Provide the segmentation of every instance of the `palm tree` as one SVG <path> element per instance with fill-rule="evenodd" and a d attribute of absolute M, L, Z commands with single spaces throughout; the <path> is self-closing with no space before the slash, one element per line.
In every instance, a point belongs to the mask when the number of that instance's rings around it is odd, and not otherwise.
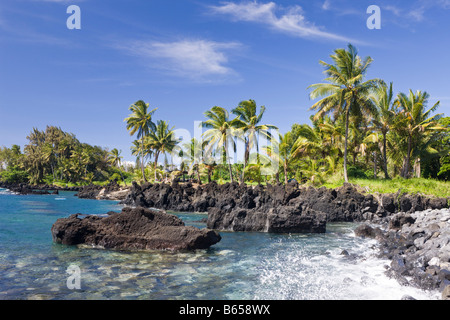
<path fill-rule="evenodd" d="M 398 132 L 406 137 L 407 141 L 406 144 L 406 154 L 404 158 L 401 176 L 405 178 L 410 178 L 410 164 L 413 148 L 419 148 L 419 143 L 422 138 L 434 130 L 439 130 L 444 129 L 437 124 L 437 120 L 443 115 L 441 114 L 431 115 L 438 107 L 440 103 L 438 100 L 429 110 L 426 110 L 429 97 L 427 92 L 418 91 L 415 93 L 411 90 L 409 90 L 409 94 L 399 93 L 395 103 L 399 110 L 395 125 Z M 417 144 L 413 147 L 413 143 Z"/>
<path fill-rule="evenodd" d="M 317 160 L 310 157 L 306 157 L 302 162 L 300 168 L 301 166 L 302 171 L 312 184 L 317 185 L 323 184 L 325 181 L 325 177 L 330 174 L 334 173 L 335 164 L 334 159 L 330 156 L 328 156 L 323 159 Z"/>
<path fill-rule="evenodd" d="M 140 100 L 135 103 L 128 108 L 132 112 L 129 117 L 125 118 L 124 120 L 127 124 L 126 128 L 130 131 L 130 135 L 134 135 L 137 131 L 137 138 L 141 140 L 141 167 L 143 178 L 145 182 L 147 181 L 145 176 L 144 169 L 144 140 L 146 136 L 148 136 L 150 131 L 155 130 L 155 125 L 152 120 L 152 116 L 157 109 L 158 108 L 148 111 L 150 105 L 142 100 Z"/>
<path fill-rule="evenodd" d="M 202 158 L 203 151 L 201 142 L 194 138 L 193 137 L 189 143 L 187 143 L 183 144 L 184 149 L 182 152 L 184 160 L 185 158 L 189 164 L 189 168 L 197 173 L 197 177 L 200 185 L 201 183 L 202 185 L 200 174 L 200 165 L 202 162 Z"/>
<path fill-rule="evenodd" d="M 179 141 L 175 140 L 174 127 L 169 128 L 168 121 L 158 120 L 154 130 L 151 130 L 145 140 L 145 149 L 152 150 L 155 155 L 154 168 L 154 178 L 156 182 L 157 176 L 157 166 L 159 155 L 169 153 L 171 153 Z"/>
<path fill-rule="evenodd" d="M 369 96 L 372 91 L 384 82 L 379 79 L 375 79 L 364 81 L 367 70 L 374 59 L 367 57 L 363 60 L 357 55 L 357 49 L 349 43 L 348 50 L 342 49 L 336 49 L 331 57 L 335 64 L 329 64 L 323 61 L 319 63 L 325 67 L 324 73 L 328 76 L 325 80 L 329 83 L 319 83 L 311 85 L 308 87 L 313 89 L 310 94 L 310 99 L 323 98 L 314 104 L 310 109 L 314 110 L 318 110 L 315 116 L 316 119 L 323 116 L 334 110 L 335 120 L 339 114 L 343 114 L 345 118 L 344 170 L 344 177 L 346 182 L 348 182 L 347 166 L 348 136 L 349 119 L 350 113 L 355 114 L 359 114 L 362 112 L 373 112 L 374 108 Z"/>
<path fill-rule="evenodd" d="M 223 163 L 228 163 L 229 173 L 231 182 L 234 182 L 231 165 L 229 158 L 228 149 L 231 145 L 236 152 L 236 145 L 233 138 L 236 134 L 236 119 L 229 120 L 229 114 L 227 110 L 219 106 L 215 106 L 204 113 L 208 120 L 202 122 L 202 126 L 209 129 L 203 133 L 203 136 L 207 142 L 206 150 L 205 151 L 206 155 L 212 154 L 212 150 L 214 146 L 219 150 L 222 149 Z"/>
<path fill-rule="evenodd" d="M 244 161 L 244 170 L 242 171 L 241 182 L 245 181 L 244 180 L 245 167 L 248 165 L 250 151 L 255 145 L 258 156 L 259 152 L 258 136 L 261 134 L 270 139 L 270 129 L 278 129 L 277 126 L 260 124 L 263 116 L 266 109 L 265 106 L 261 106 L 258 114 L 257 110 L 257 106 L 254 100 L 249 100 L 241 101 L 238 106 L 231 112 L 239 117 L 236 122 L 236 127 L 240 128 L 243 132 L 243 137 L 245 146 Z"/>
<path fill-rule="evenodd" d="M 393 125 L 395 117 L 395 111 L 393 105 L 394 100 L 393 97 L 393 84 L 391 81 L 389 88 L 385 85 L 380 86 L 375 92 L 373 97 L 377 111 L 373 120 L 374 127 L 382 134 L 383 138 L 383 166 L 384 174 L 386 179 L 390 179 L 388 172 L 387 153 L 387 135 Z"/>
<path fill-rule="evenodd" d="M 121 152 L 121 149 L 120 152 L 117 148 L 113 148 L 108 154 L 108 161 L 110 164 L 118 169 L 119 169 L 120 174 L 123 182 L 126 184 L 122 171 L 120 168 L 121 162 L 123 158 L 123 157 L 120 156 Z"/>
<path fill-rule="evenodd" d="M 301 139 L 294 140 L 291 132 L 289 131 L 283 135 L 279 134 L 278 139 L 271 138 L 271 145 L 263 147 L 269 157 L 275 162 L 279 163 L 283 167 L 285 182 L 286 185 L 288 182 L 288 170 L 291 164 L 296 161 L 300 151 L 299 144 Z M 278 174 L 276 174 L 276 179 L 278 183 Z"/>

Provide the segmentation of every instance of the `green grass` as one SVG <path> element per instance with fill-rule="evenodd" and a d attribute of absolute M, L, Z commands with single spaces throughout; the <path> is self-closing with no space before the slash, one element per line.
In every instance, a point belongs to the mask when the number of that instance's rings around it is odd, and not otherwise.
<path fill-rule="evenodd" d="M 401 178 L 395 178 L 390 180 L 380 179 L 364 179 L 350 178 L 349 183 L 357 185 L 363 188 L 368 193 L 374 194 L 375 193 L 397 193 L 400 189 L 402 193 L 417 194 L 434 197 L 450 197 L 450 182 L 441 181 L 432 179 L 418 178 L 405 179 Z M 344 180 L 341 178 L 332 177 L 324 186 L 328 188 L 335 188 L 343 185 Z"/>

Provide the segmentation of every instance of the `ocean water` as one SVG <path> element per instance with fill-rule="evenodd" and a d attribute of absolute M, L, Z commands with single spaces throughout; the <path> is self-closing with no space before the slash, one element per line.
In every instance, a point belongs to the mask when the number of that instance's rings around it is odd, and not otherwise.
<path fill-rule="evenodd" d="M 173 252 L 163 251 L 141 252 L 126 252 L 85 247 L 66 246 L 53 243 L 50 228 L 57 219 L 74 213 L 103 214 L 109 211 L 120 211 L 122 207 L 116 201 L 106 201 L 79 199 L 71 192 L 62 192 L 58 195 L 15 195 L 0 188 L 0 299 L 44 299 L 73 300 L 140 299 L 163 300 L 169 299 L 238 300 L 398 300 L 407 295 L 422 300 L 440 299 L 440 293 L 436 291 L 426 291 L 402 285 L 384 274 L 389 261 L 376 258 L 376 241 L 353 237 L 353 229 L 358 225 L 351 223 L 328 224 L 326 234 L 274 234 L 245 232 L 221 232 L 222 240 L 211 248 L 192 252 Z M 174 213 L 184 220 L 186 224 L 204 228 L 206 224 L 198 222 L 207 215 L 195 213 Z M 79 286 L 74 286 L 72 274 L 68 272 L 74 265 L 78 268 Z M 340 254 L 347 249 L 348 256 Z"/>

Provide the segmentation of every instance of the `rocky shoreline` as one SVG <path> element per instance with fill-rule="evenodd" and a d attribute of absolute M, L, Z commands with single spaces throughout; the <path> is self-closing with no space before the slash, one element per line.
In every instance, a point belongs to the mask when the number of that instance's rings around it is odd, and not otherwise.
<path fill-rule="evenodd" d="M 400 212 L 388 217 L 378 224 L 371 224 L 363 223 L 355 229 L 355 235 L 363 237 L 376 238 L 379 242 L 379 258 L 386 258 L 391 261 L 386 271 L 387 275 L 396 279 L 399 283 L 416 287 L 426 290 L 438 290 L 442 292 L 442 299 L 450 301 L 450 209 L 444 209 L 436 210 L 429 209 L 410 213 Z"/>
<path fill-rule="evenodd" d="M 57 194 L 61 191 L 73 191 L 77 192 L 83 189 L 83 187 L 62 187 L 51 185 L 31 185 L 23 183 L 13 184 L 0 181 L 0 188 L 7 189 L 16 194 L 23 195 L 35 194 L 40 195 Z"/>
<path fill-rule="evenodd" d="M 356 236 L 376 238 L 379 244 L 379 257 L 390 259 L 390 265 L 386 267 L 386 273 L 400 282 L 427 290 L 441 290 L 443 299 L 450 299 L 450 198 L 436 198 L 401 193 L 373 195 L 367 194 L 350 184 L 334 189 L 303 187 L 295 183 L 251 187 L 234 183 L 219 185 L 214 182 L 206 185 L 180 184 L 176 182 L 169 184 L 147 184 L 140 185 L 134 182 L 130 188 L 122 188 L 113 183 L 105 187 L 89 186 L 79 189 L 77 195 L 81 198 L 120 200 L 125 206 L 151 208 L 183 212 L 207 212 L 206 228 L 218 231 L 249 231 L 291 233 L 321 233 L 326 231 L 326 222 L 361 222 L 355 231 Z"/>
<path fill-rule="evenodd" d="M 371 237 L 379 240 L 380 257 L 389 259 L 391 263 L 387 268 L 386 273 L 400 282 L 427 290 L 441 290 L 443 299 L 450 299 L 450 219 L 449 198 L 435 198 L 406 194 L 383 194 L 376 196 L 362 193 L 354 186 L 347 184 L 340 188 L 334 189 L 302 187 L 295 183 L 285 185 L 274 185 L 250 187 L 236 183 L 232 184 L 218 185 L 214 183 L 195 187 L 190 184 L 145 184 L 141 186 L 134 183 L 129 193 L 121 203 L 126 205 L 163 208 L 167 210 L 208 212 L 207 227 L 216 230 L 278 232 L 325 232 L 327 222 L 362 222 L 355 232 L 357 236 Z"/>

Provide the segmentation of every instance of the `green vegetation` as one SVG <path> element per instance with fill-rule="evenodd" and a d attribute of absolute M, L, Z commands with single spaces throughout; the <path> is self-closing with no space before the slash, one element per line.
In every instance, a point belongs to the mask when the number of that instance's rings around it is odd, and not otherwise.
<path fill-rule="evenodd" d="M 103 184 L 118 175 L 124 181 L 130 175 L 117 168 L 118 158 L 111 163 L 110 161 L 112 154 L 103 148 L 80 142 L 73 134 L 65 132 L 60 128 L 48 125 L 44 131 L 33 128 L 32 132 L 27 136 L 28 143 L 22 153 L 20 146 L 14 145 L 10 148 L 4 147 L 0 148 L 0 174 L 1 180 L 11 183 L 52 184 L 63 186 L 86 185 L 94 182 Z M 119 152 L 115 150 L 117 157 Z"/>
<path fill-rule="evenodd" d="M 114 179 L 125 185 L 134 182 L 169 182 L 176 178 L 197 183 L 238 181 L 250 184 L 285 182 L 294 179 L 305 185 L 337 187 L 347 181 L 358 185 L 370 192 L 403 192 L 450 196 L 449 184 L 450 174 L 450 118 L 436 113 L 440 103 L 429 106 L 430 95 L 424 91 L 394 92 L 394 85 L 379 79 L 367 79 L 369 66 L 374 62 L 370 56 L 362 59 L 350 44 L 347 49 L 336 49 L 331 56 L 332 63 L 321 61 L 325 76 L 324 82 L 310 85 L 310 98 L 315 100 L 310 109 L 315 111 L 308 124 L 294 123 L 288 132 L 280 133 L 274 124 L 264 124 L 265 106 L 259 106 L 251 99 L 242 101 L 230 110 L 215 105 L 204 112 L 203 135 L 187 141 L 176 140 L 174 128 L 165 120 L 153 120 L 157 108 L 150 109 L 149 103 L 139 100 L 129 107 L 130 115 L 124 119 L 129 134 L 136 137 L 131 146 L 131 152 L 136 158 L 136 165 L 126 168 L 122 164 L 121 151 L 116 149 L 110 151 L 78 141 L 74 135 L 55 127 L 47 127 L 45 131 L 34 129 L 27 138 L 29 142 L 21 153 L 20 146 L 0 147 L 0 180 L 11 182 L 50 183 L 62 185 L 104 184 Z M 238 144 L 243 146 L 239 153 Z"/>
<path fill-rule="evenodd" d="M 385 179 L 379 179 L 349 178 L 349 182 L 362 188 L 366 192 L 371 194 L 380 193 L 398 193 L 421 194 L 426 196 L 449 197 L 450 193 L 450 184 L 445 181 L 441 181 L 433 179 L 419 178 L 414 178 L 406 179 L 399 177 L 387 180 Z M 341 186 L 344 182 L 343 178 L 335 177 L 330 177 L 327 182 L 322 185 L 328 188 L 335 188 Z"/>

